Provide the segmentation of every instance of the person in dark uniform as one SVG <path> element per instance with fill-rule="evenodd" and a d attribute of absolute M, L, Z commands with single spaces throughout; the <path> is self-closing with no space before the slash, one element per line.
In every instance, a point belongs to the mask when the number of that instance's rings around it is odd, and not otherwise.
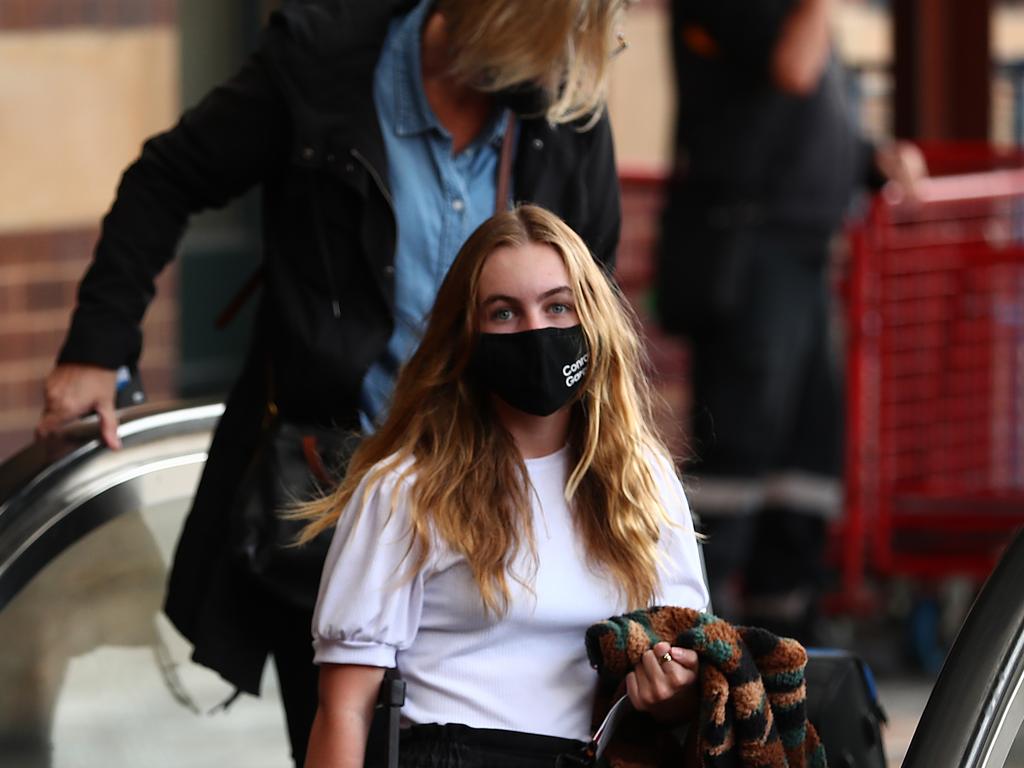
<path fill-rule="evenodd" d="M 844 74 L 829 38 L 828 0 L 676 0 L 672 5 L 672 29 L 678 97 L 676 162 L 663 219 L 659 257 L 659 314 L 666 330 L 687 336 L 691 342 L 694 397 L 691 443 L 695 455 L 693 501 L 710 537 L 704 546 L 714 607 L 725 616 L 814 642 L 814 605 L 820 579 L 827 520 L 839 511 L 841 456 L 841 399 L 830 322 L 829 253 L 854 191 L 864 185 L 879 187 L 890 177 L 910 192 L 924 168 L 919 151 L 906 143 L 877 148 L 860 136 L 845 102 Z"/>
<path fill-rule="evenodd" d="M 536 202 L 558 213 L 582 236 L 606 270 L 611 270 L 620 227 L 620 205 L 609 124 L 602 108 L 609 57 L 624 0 L 531 0 L 514 5 L 466 0 L 288 1 L 271 18 L 259 48 L 238 74 L 185 113 L 176 127 L 147 141 L 140 156 L 125 172 L 80 292 L 68 337 L 46 384 L 46 404 L 36 432 L 43 437 L 90 410 L 98 411 L 103 439 L 114 449 L 119 445 L 113 402 L 115 369 L 136 364 L 141 345 L 139 322 L 152 295 L 154 277 L 172 257 L 190 214 L 225 203 L 256 184 L 263 192 L 262 295 L 250 353 L 215 435 L 203 477 L 176 551 L 165 609 L 173 624 L 194 644 L 194 660 L 215 670 L 241 691 L 257 694 L 268 653 L 277 665 L 295 762 L 301 764 L 316 703 L 316 676 L 309 636 L 319 560 L 307 565 L 308 582 L 286 585 L 254 576 L 235 552 L 239 485 L 262 442 L 270 400 L 280 421 L 328 430 L 370 429 L 384 413 L 397 368 L 412 351 L 437 287 L 466 235 L 511 199 Z M 501 147 L 511 149 L 508 200 L 497 199 Z"/>

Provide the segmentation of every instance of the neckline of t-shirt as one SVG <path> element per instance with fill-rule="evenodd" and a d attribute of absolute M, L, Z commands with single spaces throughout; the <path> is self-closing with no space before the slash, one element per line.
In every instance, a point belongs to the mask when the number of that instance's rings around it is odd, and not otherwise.
<path fill-rule="evenodd" d="M 569 445 L 564 445 L 554 452 L 543 456 L 523 459 L 528 469 L 542 469 L 550 466 L 564 463 L 567 457 Z"/>

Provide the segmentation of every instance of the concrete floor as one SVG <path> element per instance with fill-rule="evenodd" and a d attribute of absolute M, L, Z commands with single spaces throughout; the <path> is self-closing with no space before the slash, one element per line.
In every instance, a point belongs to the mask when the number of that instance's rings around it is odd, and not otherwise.
<path fill-rule="evenodd" d="M 231 688 L 211 673 L 184 661 L 180 652 L 188 649 L 183 644 L 172 650 L 182 691 L 187 691 L 200 711 L 193 712 L 174 699 L 151 649 L 101 649 L 71 662 L 54 722 L 54 768 L 75 768 L 145 766 L 152 768 L 219 768 L 244 765 L 248 768 L 287 768 L 291 764 L 287 739 L 272 667 L 268 667 L 263 697 L 240 696 L 228 710 L 207 714 L 232 693 Z"/>
<path fill-rule="evenodd" d="M 893 768 L 900 766 L 908 748 L 932 687 L 931 680 L 908 678 L 900 679 L 878 680 L 879 697 L 889 719 L 887 726 L 883 729 L 883 733 L 889 765 Z"/>

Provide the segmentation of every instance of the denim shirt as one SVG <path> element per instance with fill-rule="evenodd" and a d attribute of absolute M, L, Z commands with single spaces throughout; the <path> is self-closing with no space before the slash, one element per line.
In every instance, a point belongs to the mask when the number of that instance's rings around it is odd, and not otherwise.
<path fill-rule="evenodd" d="M 421 31 L 433 1 L 423 0 L 410 13 L 392 22 L 374 76 L 374 102 L 379 115 L 388 162 L 388 176 L 397 222 L 397 238 L 395 260 L 395 327 L 384 354 L 368 371 L 362 383 L 361 418 L 364 431 L 370 431 L 385 417 L 398 369 L 415 352 L 439 288 L 461 245 L 472 231 L 494 213 L 500 147 L 506 123 L 505 114 L 496 114 L 473 143 L 454 156 L 451 137 L 431 110 L 424 90 L 420 63 Z"/>

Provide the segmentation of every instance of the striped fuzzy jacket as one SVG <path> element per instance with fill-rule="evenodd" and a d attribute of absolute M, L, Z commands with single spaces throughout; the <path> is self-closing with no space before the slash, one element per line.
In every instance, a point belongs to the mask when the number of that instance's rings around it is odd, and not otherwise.
<path fill-rule="evenodd" d="M 805 649 L 795 640 L 780 638 L 763 629 L 734 626 L 708 613 L 678 607 L 655 607 L 626 614 L 591 626 L 586 635 L 588 657 L 599 674 L 599 693 L 595 708 L 595 720 L 599 722 L 607 708 L 625 691 L 624 678 L 646 650 L 659 641 L 696 651 L 699 657 L 700 703 L 696 736 L 700 765 L 704 768 L 826 768 L 825 751 L 812 725 L 806 720 L 804 670 L 807 660 Z M 682 756 L 669 737 L 648 718 L 638 716 L 619 730 L 606 755 L 611 765 L 621 768 L 681 765 Z"/>

